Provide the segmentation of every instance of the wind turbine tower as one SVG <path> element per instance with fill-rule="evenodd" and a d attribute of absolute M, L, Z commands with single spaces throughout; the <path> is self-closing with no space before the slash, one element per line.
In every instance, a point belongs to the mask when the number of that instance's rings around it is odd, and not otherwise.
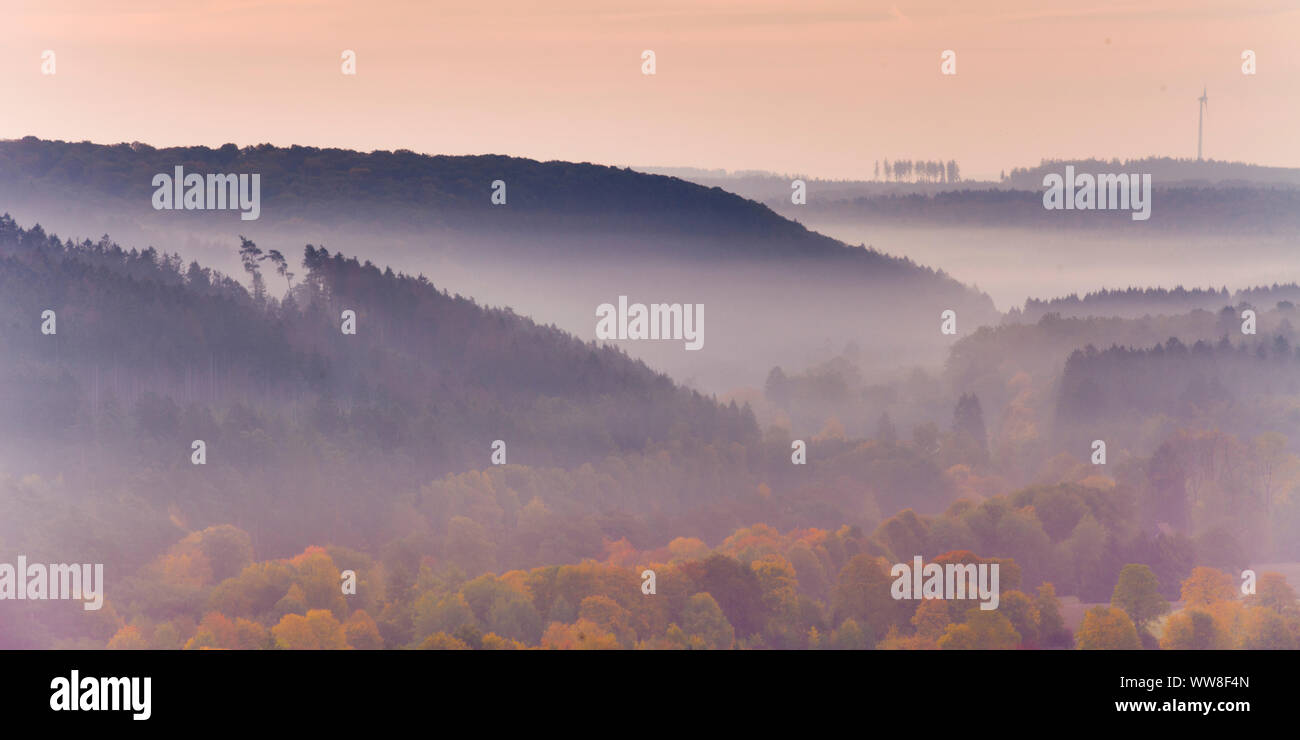
<path fill-rule="evenodd" d="M 1199 104 L 1198 123 L 1198 153 L 1197 160 L 1202 161 L 1202 155 L 1203 120 L 1208 108 L 1208 99 L 1205 86 L 1203 89 L 1203 94 L 1198 100 Z"/>

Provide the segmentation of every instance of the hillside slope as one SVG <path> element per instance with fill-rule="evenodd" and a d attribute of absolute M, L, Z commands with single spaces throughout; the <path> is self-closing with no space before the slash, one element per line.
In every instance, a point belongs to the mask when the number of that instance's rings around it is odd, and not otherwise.
<path fill-rule="evenodd" d="M 920 362 L 938 363 L 951 339 L 938 333 L 939 313 L 952 308 L 970 329 L 998 318 L 988 297 L 933 269 L 861 246 L 852 247 L 809 230 L 764 206 L 726 192 L 667 177 L 602 166 L 495 156 L 426 156 L 404 151 L 363 153 L 344 150 L 273 146 L 157 149 L 141 144 L 105 145 L 27 140 L 0 142 L 0 201 L 22 224 L 41 223 L 60 232 L 94 236 L 106 230 L 131 243 L 177 245 L 186 255 L 235 274 L 239 269 L 227 246 L 241 233 L 267 248 L 298 249 L 304 243 L 322 244 L 409 272 L 438 274 L 443 287 L 550 321 L 584 339 L 595 339 L 595 307 L 627 294 L 629 301 L 706 304 L 709 318 L 707 345 L 703 352 L 683 352 L 680 345 L 628 342 L 624 349 L 680 380 L 715 391 L 759 383 L 771 364 L 797 365 L 828 344 L 838 348 L 852 342 Z M 151 178 L 180 166 L 188 174 L 257 173 L 261 184 L 260 218 L 245 222 L 237 211 L 153 210 Z M 506 204 L 492 204 L 493 182 L 505 183 Z"/>

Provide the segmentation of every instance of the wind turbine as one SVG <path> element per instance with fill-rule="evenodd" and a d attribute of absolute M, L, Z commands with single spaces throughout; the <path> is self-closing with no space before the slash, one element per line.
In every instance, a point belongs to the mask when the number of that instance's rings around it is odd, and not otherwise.
<path fill-rule="evenodd" d="M 1202 161 L 1202 147 L 1203 119 L 1208 109 L 1208 98 L 1206 93 L 1206 89 L 1203 85 L 1203 94 L 1198 100 L 1199 104 L 1198 111 L 1198 153 L 1197 160 Z"/>

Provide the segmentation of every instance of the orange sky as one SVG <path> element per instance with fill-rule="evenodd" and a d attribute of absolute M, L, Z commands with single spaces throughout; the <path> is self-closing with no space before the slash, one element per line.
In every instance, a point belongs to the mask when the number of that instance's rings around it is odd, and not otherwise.
<path fill-rule="evenodd" d="M 1300 167 L 1300 0 L 1080 0 L 928 0 L 924 2 L 720 0 L 487 0 L 455 3 L 312 0 L 2 0 L 0 18 L 0 138 L 35 136 L 106 143 L 137 140 L 159 145 L 263 142 L 443 153 L 497 153 L 624 165 L 671 165 L 776 171 L 826 177 L 870 177 L 874 159 L 900 157 L 957 159 L 968 178 L 1056 156 L 1195 156 L 1197 102 L 1203 83 L 1209 90 L 1206 157 Z M 957 51 L 957 76 L 939 75 L 940 51 Z M 339 73 L 343 48 L 359 55 L 355 78 Z M 47 48 L 57 53 L 57 74 L 41 75 L 40 55 Z M 640 74 L 642 49 L 657 52 L 657 75 Z M 1241 74 L 1242 49 L 1257 52 L 1258 74 Z"/>

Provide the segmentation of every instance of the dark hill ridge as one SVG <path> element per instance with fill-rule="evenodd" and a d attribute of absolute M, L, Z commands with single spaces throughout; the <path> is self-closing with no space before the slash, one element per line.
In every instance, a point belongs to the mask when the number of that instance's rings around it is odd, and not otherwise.
<path fill-rule="evenodd" d="M 1175 183 L 1185 186 L 1261 186 L 1300 187 L 1300 168 L 1264 166 L 1240 162 L 1163 157 L 1148 157 L 1131 160 L 1088 158 L 1062 159 L 1045 159 L 1036 166 L 1012 169 L 1004 183 L 1018 189 L 1041 189 L 1043 176 L 1053 173 L 1062 174 L 1066 165 L 1072 165 L 1077 173 L 1122 172 L 1150 173 L 1154 181 L 1166 186 Z"/>
<path fill-rule="evenodd" d="M 595 307 L 628 295 L 629 302 L 703 304 L 707 307 L 705 350 L 685 353 L 679 343 L 633 341 L 619 346 L 681 382 L 716 392 L 760 383 L 772 365 L 801 368 L 811 353 L 855 343 L 876 349 L 882 368 L 904 362 L 939 363 L 952 339 L 939 334 L 939 315 L 956 309 L 966 330 L 1000 319 L 989 297 L 932 268 L 823 236 L 737 195 L 670 177 L 598 165 L 539 161 L 505 156 L 429 156 L 407 151 L 369 153 L 293 146 L 155 148 L 141 144 L 102 145 L 28 139 L 0 142 L 0 204 L 26 226 L 38 222 L 61 233 L 94 236 L 108 231 L 128 244 L 166 244 L 229 274 L 242 275 L 231 246 L 243 234 L 264 247 L 295 255 L 305 243 L 319 244 L 412 274 L 435 275 L 442 287 L 552 323 L 584 340 L 595 339 Z M 177 165 L 187 174 L 259 174 L 261 218 L 244 222 L 237 211 L 171 211 L 152 208 L 154 174 L 171 174 Z M 491 204 L 495 180 L 505 181 L 507 205 Z"/>
<path fill-rule="evenodd" d="M 1129 286 L 1125 289 L 1101 289 L 1089 292 L 1080 297 L 1077 293 L 1045 300 L 1032 298 L 1026 300 L 1023 309 L 1014 306 L 1007 314 L 1008 322 L 1034 322 L 1051 313 L 1061 317 L 1103 317 L 1114 316 L 1132 318 L 1155 315 L 1174 315 L 1199 310 L 1226 313 L 1225 330 L 1233 330 L 1240 321 L 1239 312 L 1235 307 L 1292 308 L 1300 299 L 1300 286 L 1293 282 L 1284 284 L 1260 285 L 1229 292 L 1227 288 L 1185 288 L 1179 285 L 1172 289 Z"/>
<path fill-rule="evenodd" d="M 715 187 L 704 187 L 681 179 L 595 164 L 537 160 L 501 155 L 446 156 L 418 154 L 409 150 L 361 152 L 336 148 L 249 146 L 155 148 L 141 143 L 106 145 L 25 138 L 0 142 L 0 193 L 19 200 L 39 194 L 74 194 L 92 208 L 108 206 L 141 213 L 151 212 L 152 178 L 182 165 L 186 174 L 260 173 L 262 214 L 257 227 L 295 221 L 345 222 L 465 232 L 552 229 L 564 232 L 622 233 L 639 236 L 680 236 L 685 242 L 709 242 L 713 250 L 694 248 L 687 253 L 697 257 L 753 256 L 830 258 L 845 257 L 881 268 L 934 273 L 907 260 L 852 248 L 774 213 L 770 208 Z M 229 212 L 185 212 L 184 217 L 231 230 L 250 225 Z M 490 201 L 493 181 L 506 182 L 507 206 L 494 206 Z M 657 241 L 658 250 L 673 249 L 675 241 Z M 161 211 L 161 218 L 181 215 Z"/>
<path fill-rule="evenodd" d="M 274 412 L 307 402 L 313 413 L 338 417 L 326 427 L 346 436 L 349 416 L 386 415 L 386 436 L 370 441 L 388 451 L 404 449 L 437 459 L 427 444 L 434 438 L 447 469 L 459 469 L 492 439 L 513 436 L 523 454 L 548 463 L 579 463 L 567 453 L 580 442 L 597 455 L 642 447 L 649 441 L 668 439 L 668 428 L 689 416 L 692 431 L 734 440 L 756 431 L 746 413 L 718 407 L 613 348 L 586 343 L 554 327 L 439 290 L 423 276 L 411 277 L 309 246 L 304 251 L 302 276 L 283 303 L 259 299 L 229 277 L 155 249 L 126 251 L 111 241 L 63 243 L 37 226 L 23 230 L 6 214 L 0 218 L 0 339 L 6 350 L 0 364 L 5 394 L 0 400 L 0 426 L 21 425 L 30 437 L 89 433 L 72 422 L 79 418 L 97 419 L 109 397 L 128 410 L 142 402 L 207 407 L 217 413 L 236 402 Z M 345 308 L 357 312 L 358 333 L 344 337 L 338 319 Z M 56 311 L 57 334 L 42 335 L 39 319 L 46 308 Z M 46 388 L 47 379 L 60 379 L 57 393 Z M 170 419 L 157 431 L 180 431 Z"/>
<path fill-rule="evenodd" d="M 883 194 L 839 200 L 811 199 L 803 213 L 812 222 L 847 221 L 896 226 L 932 226 L 984 228 L 1009 227 L 1041 229 L 1110 229 L 1134 231 L 1141 229 L 1172 233 L 1197 232 L 1293 236 L 1300 232 L 1300 188 L 1284 184 L 1176 183 L 1153 181 L 1153 204 L 1149 221 L 1133 222 L 1130 209 L 1051 211 L 1043 207 L 1043 188 L 1012 189 L 1004 187 L 968 188 L 931 193 Z M 796 209 L 805 208 L 769 201 L 782 213 L 797 217 Z M 1096 174 L 1096 171 L 1078 170 L 1079 174 Z"/>

